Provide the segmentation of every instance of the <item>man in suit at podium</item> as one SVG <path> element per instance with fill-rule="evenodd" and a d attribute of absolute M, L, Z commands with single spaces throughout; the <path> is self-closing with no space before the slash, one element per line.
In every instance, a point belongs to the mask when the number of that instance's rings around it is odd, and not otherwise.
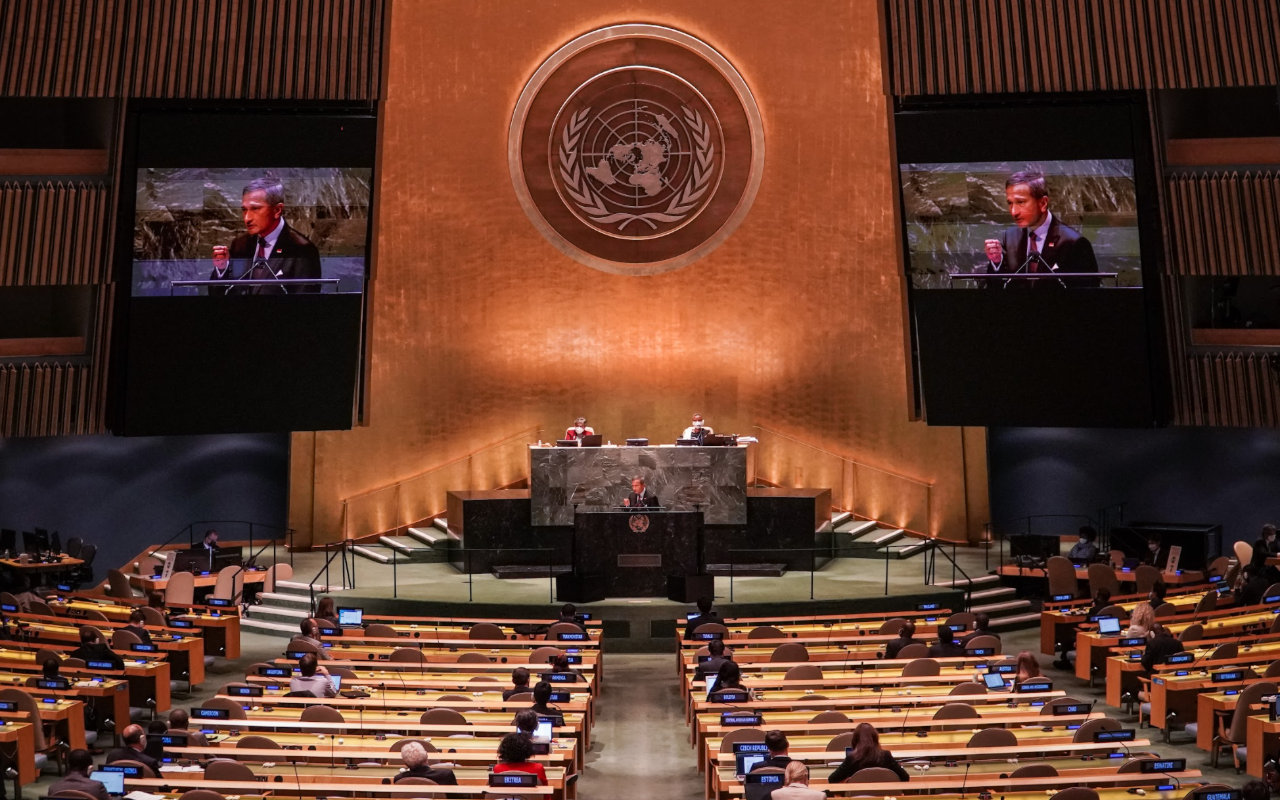
<path fill-rule="evenodd" d="M 1098 271 L 1097 261 L 1090 242 L 1077 231 L 1062 223 L 1049 209 L 1050 199 L 1044 175 L 1036 170 L 1012 173 L 1006 181 L 1006 200 L 1015 225 L 1002 233 L 1000 239 L 986 239 L 984 248 L 988 259 L 986 270 L 994 273 L 1024 275 L 1051 272 L 1086 273 Z M 1097 286 L 1096 279 L 1058 280 L 1016 278 L 1008 281 L 990 280 L 986 282 L 988 288 L 1033 288 L 1075 286 Z"/>
<path fill-rule="evenodd" d="M 308 238 L 291 227 L 284 220 L 284 187 L 278 179 L 260 178 L 250 182 L 242 191 L 242 210 L 246 233 L 233 240 L 230 246 L 214 246 L 213 251 L 213 269 L 209 280 L 247 279 L 262 280 L 274 278 L 287 279 L 321 277 L 321 264 L 318 249 Z M 242 287 L 211 286 L 208 293 L 213 296 L 238 293 L 259 294 L 282 294 L 314 293 L 320 290 L 319 284 L 298 284 L 282 285 L 260 284 Z"/>
<path fill-rule="evenodd" d="M 632 479 L 632 492 L 623 500 L 623 505 L 627 507 L 659 507 L 658 497 L 651 491 L 647 489 L 643 477 L 637 476 Z"/>

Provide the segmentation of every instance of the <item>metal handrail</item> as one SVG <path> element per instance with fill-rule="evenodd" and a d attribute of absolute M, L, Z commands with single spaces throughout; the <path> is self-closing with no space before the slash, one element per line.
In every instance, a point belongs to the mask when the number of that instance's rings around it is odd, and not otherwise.
<path fill-rule="evenodd" d="M 153 548 L 147 555 L 157 558 L 161 552 L 183 534 L 187 534 L 189 548 L 194 546 L 194 530 L 198 527 L 210 526 L 219 527 L 228 525 L 247 526 L 249 533 L 248 547 L 250 551 L 249 561 L 255 559 L 270 543 L 273 549 L 273 564 L 275 560 L 275 542 L 282 537 L 288 539 L 289 543 L 291 567 L 293 562 L 292 550 L 295 529 L 263 523 L 241 520 L 201 520 L 192 522 L 180 529 L 162 543 Z M 273 536 L 268 539 L 255 551 L 255 528 L 280 531 L 284 536 Z"/>
<path fill-rule="evenodd" d="M 393 527 L 375 531 L 363 531 L 354 535 L 349 528 L 350 522 L 348 507 L 352 501 L 360 500 L 381 493 L 389 493 L 394 500 L 400 488 L 408 483 L 426 478 L 431 475 L 465 462 L 491 450 L 510 444 L 514 440 L 533 441 L 540 437 L 544 428 L 540 426 L 533 426 L 486 444 L 463 455 L 414 474 L 383 485 L 347 496 L 341 499 L 344 539 L 351 539 L 373 534 L 382 534 L 402 527 L 415 521 L 396 518 Z M 418 518 L 424 520 L 429 514 Z"/>
<path fill-rule="evenodd" d="M 751 430 L 762 432 L 785 440 L 796 445 L 837 460 L 858 470 L 867 470 L 874 473 L 892 478 L 923 490 L 924 494 L 924 512 L 923 517 L 926 529 L 933 518 L 932 501 L 934 482 L 884 468 L 875 466 L 813 444 L 791 435 L 756 423 Z M 934 537 L 926 530 L 914 530 L 898 524 L 879 520 L 874 520 L 932 538 Z M 758 474 L 751 476 L 753 482 L 759 478 Z"/>
<path fill-rule="evenodd" d="M 1094 517 L 1080 514 L 1039 514 L 1020 517 L 999 523 L 988 522 L 985 527 L 990 531 L 992 538 L 998 541 L 1000 565 L 1006 563 L 1006 557 L 1004 549 L 1006 539 L 1010 536 L 1022 535 L 1055 536 L 1061 534 L 1043 533 L 1037 533 L 1032 530 L 1037 520 L 1073 520 L 1077 523 L 1087 524 L 1096 528 L 1098 524 Z"/>
<path fill-rule="evenodd" d="M 355 588 L 353 567 L 349 568 L 347 559 L 348 541 L 344 540 L 338 542 L 319 545 L 317 549 L 330 551 L 324 563 L 309 583 L 309 592 L 310 606 L 309 613 L 313 613 L 316 607 L 315 586 L 323 574 L 326 590 L 332 585 L 330 581 L 330 566 L 335 556 L 341 555 L 342 585 L 347 588 Z"/>
<path fill-rule="evenodd" d="M 498 548 L 470 548 L 458 546 L 449 550 L 445 559 L 452 561 L 455 555 L 462 554 L 464 562 L 464 573 L 467 579 L 468 593 L 468 602 L 474 602 L 474 590 L 473 573 L 471 569 L 471 554 L 488 552 L 499 553 L 545 553 L 549 587 L 549 602 L 555 603 L 553 570 L 555 553 L 561 548 L 543 547 L 521 548 L 502 547 Z M 394 547 L 380 543 L 359 544 L 360 547 L 371 550 L 382 549 L 389 550 L 391 557 L 393 598 L 398 598 L 398 561 L 399 551 Z M 354 563 L 355 559 L 353 554 L 351 571 L 354 575 Z"/>
<path fill-rule="evenodd" d="M 930 563 L 926 566 L 926 585 L 932 584 L 936 576 L 936 555 L 939 551 L 952 564 L 951 589 L 955 589 L 957 571 L 966 581 L 964 589 L 964 611 L 970 610 L 973 578 L 957 563 L 955 556 L 956 543 L 951 543 L 951 554 L 946 553 L 945 548 L 939 547 L 937 540 L 930 540 L 929 552 L 927 557 Z"/>

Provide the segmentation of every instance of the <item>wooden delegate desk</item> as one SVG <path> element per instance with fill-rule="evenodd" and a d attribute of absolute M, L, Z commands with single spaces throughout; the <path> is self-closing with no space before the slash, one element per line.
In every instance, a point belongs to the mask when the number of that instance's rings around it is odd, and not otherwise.
<path fill-rule="evenodd" d="M 880 741 L 883 748 L 891 751 L 899 762 L 907 760 L 917 753 L 936 752 L 946 749 L 963 751 L 966 758 L 975 758 L 988 750 L 967 747 L 967 742 L 980 728 L 934 731 L 925 738 L 900 731 L 887 731 L 880 734 Z M 1041 727 L 1009 729 L 1017 740 L 1016 748 L 1022 752 L 1035 752 L 1045 749 L 1073 745 L 1074 732 L 1069 730 L 1044 731 Z M 808 734 L 810 733 L 788 734 L 791 752 L 827 752 L 827 746 L 836 733 Z M 719 755 L 722 735 L 717 734 L 708 738 L 699 757 L 699 772 L 715 773 L 706 767 L 715 763 Z M 1124 743 L 1131 747 L 1150 745 L 1149 741 Z M 838 763 L 845 755 L 841 753 L 830 760 Z M 764 729 L 760 727 L 760 740 L 764 740 Z M 843 732 L 848 731 L 848 724 Z"/>
<path fill-rule="evenodd" d="M 1209 682 L 1209 673 L 1236 667 L 1245 667 L 1251 673 L 1265 671 L 1266 666 L 1280 657 L 1280 640 L 1272 640 L 1241 647 L 1237 656 L 1224 659 L 1208 659 L 1221 643 L 1209 647 L 1197 646 L 1187 650 L 1194 658 L 1189 664 L 1163 664 L 1156 667 L 1154 676 L 1163 678 L 1172 691 L 1185 691 L 1183 684 L 1193 684 L 1199 681 Z M 1142 672 L 1140 660 L 1132 657 L 1140 649 L 1128 648 L 1116 648 L 1117 653 L 1106 658 L 1106 698 L 1108 705 L 1119 707 L 1125 693 L 1139 687 L 1138 677 Z"/>
<path fill-rule="evenodd" d="M 800 734 L 826 734 L 831 737 L 849 732 L 855 723 L 869 722 L 882 734 L 887 731 L 911 731 L 923 739 L 934 731 L 957 729 L 971 730 L 977 727 L 1024 725 L 1038 725 L 1042 728 L 1077 725 L 1088 719 L 1090 714 L 1044 716 L 1038 707 L 1029 710 L 991 704 L 974 705 L 981 718 L 949 719 L 933 719 L 933 710 L 906 707 L 858 708 L 850 720 L 820 723 L 812 722 L 814 711 L 764 711 L 748 704 L 737 707 L 736 712 L 761 712 L 760 728 Z M 734 728 L 721 725 L 721 712 L 704 712 L 696 715 L 690 739 L 696 752 L 702 752 L 703 744 L 711 737 L 720 738 Z"/>
<path fill-rule="evenodd" d="M 126 577 L 130 584 L 146 593 L 154 591 L 164 591 L 167 587 L 168 579 L 153 575 L 145 575 L 135 572 L 128 572 Z M 242 575 L 243 584 L 247 587 L 251 585 L 262 585 L 266 579 L 267 569 L 259 567 L 243 570 Z M 217 584 L 217 573 L 202 573 L 194 576 L 194 588 L 212 588 Z"/>
<path fill-rule="evenodd" d="M 1037 791 L 1042 799 L 1062 790 L 1076 786 L 1153 787 L 1171 779 L 1182 788 L 1176 796 L 1184 796 L 1202 772 L 1193 769 L 1180 772 L 1145 775 L 1137 772 L 1119 773 L 1116 767 L 1107 768 L 1073 770 L 1070 775 L 1051 777 L 1013 778 L 1007 776 L 1007 772 L 995 772 L 984 776 L 981 785 L 970 785 L 964 775 L 914 777 L 910 782 L 877 782 L 850 784 L 811 780 L 808 788 L 825 791 L 834 796 L 872 796 L 895 797 L 901 795 L 927 794 L 931 796 L 953 792 L 962 794 L 966 788 L 975 796 L 981 791 L 998 792 L 1008 800 L 1008 792 Z M 743 797 L 745 793 L 742 783 L 728 786 L 730 797 Z"/>
<path fill-rule="evenodd" d="M 13 574 L 26 576 L 33 586 L 41 585 L 43 579 L 49 575 L 69 571 L 83 565 L 84 561 L 62 553 L 54 560 L 42 561 L 44 560 L 23 561 L 17 558 L 0 559 L 0 571 L 6 570 Z"/>
<path fill-rule="evenodd" d="M 424 712 L 436 708 L 451 708 L 466 715 L 496 712 L 511 719 L 521 710 L 529 708 L 528 701 L 514 702 L 501 700 L 501 693 L 480 694 L 463 700 L 442 700 L 394 689 L 385 690 L 374 688 L 363 698 L 352 698 L 341 696 L 323 699 L 323 704 L 336 708 L 347 717 L 356 712 L 361 720 L 366 710 L 387 713 L 407 710 L 419 716 Z M 289 689 L 288 684 L 282 684 L 264 692 L 262 696 L 253 697 L 221 693 L 217 695 L 238 702 L 255 702 L 265 707 L 300 710 L 317 703 L 315 698 L 285 696 Z M 561 712 L 567 722 L 582 720 L 584 732 L 589 732 L 592 724 L 590 702 L 584 695 L 581 699 L 551 704 Z"/>
<path fill-rule="evenodd" d="M 780 628 L 785 632 L 800 631 L 854 630 L 869 633 L 878 633 L 880 627 L 890 618 L 896 617 L 915 622 L 918 626 L 926 622 L 945 621 L 953 612 L 946 607 L 924 611 L 884 611 L 848 614 L 766 616 L 762 617 L 737 617 L 719 622 L 728 628 L 730 636 L 746 636 L 756 627 L 767 625 Z M 677 629 L 682 632 L 688 624 L 688 617 L 677 619 Z"/>
<path fill-rule="evenodd" d="M 424 724 L 407 712 L 396 712 L 385 716 L 376 711 L 365 714 L 363 722 L 355 720 L 338 723 L 302 722 L 295 713 L 287 718 L 284 713 L 256 712 L 249 719 L 227 720 L 198 718 L 192 713 L 192 725 L 205 732 L 227 731 L 227 738 L 233 739 L 240 735 L 261 734 L 278 740 L 278 733 L 309 734 L 313 745 L 321 746 L 331 741 L 337 746 L 349 741 L 363 747 L 375 747 L 374 742 L 385 741 L 391 737 L 414 738 L 430 741 L 443 753 L 456 746 L 453 737 L 464 732 L 471 743 L 482 742 L 494 753 L 501 737 L 514 731 L 510 714 L 495 724 L 469 724 L 462 731 L 457 724 Z M 580 769 L 585 748 L 581 746 L 583 733 L 581 722 L 571 723 L 567 722 L 555 730 L 557 740 L 573 742 L 577 761 L 575 768 Z"/>
<path fill-rule="evenodd" d="M 18 773 L 18 782 L 21 787 L 34 782 L 39 777 L 35 767 L 34 728 L 30 722 L 0 719 L 0 745 L 14 753 L 14 767 Z"/>
<path fill-rule="evenodd" d="M 1246 773 L 1256 778 L 1261 778 L 1264 762 L 1280 748 L 1280 721 L 1272 721 L 1268 712 L 1250 714 L 1246 721 Z"/>
<path fill-rule="evenodd" d="M 940 775 L 950 775 L 953 769 L 963 770 L 966 763 L 981 764 L 985 759 L 993 766 L 1001 766 L 1002 771 L 1011 771 L 1011 762 L 1021 762 L 1023 757 L 1029 755 L 1020 747 L 963 748 L 943 747 L 916 752 L 900 760 L 903 767 L 914 779 L 931 775 L 938 769 Z M 1069 743 L 1059 745 L 1045 746 L 1027 763 L 1044 763 L 1074 767 L 1083 763 L 1081 757 L 1106 758 L 1113 753 L 1124 754 L 1117 745 L 1109 743 Z M 790 752 L 792 759 L 803 762 L 809 767 L 812 780 L 821 780 L 823 775 L 829 775 L 845 756 L 845 752 L 800 752 L 793 748 Z M 714 769 L 710 773 L 714 778 L 711 789 L 706 793 L 707 797 L 724 797 L 729 793 L 723 789 L 737 782 L 735 757 L 732 753 L 718 753 Z M 1124 745 L 1130 757 L 1143 757 L 1147 754 L 1140 749 L 1150 745 L 1149 740 L 1138 740 Z M 915 770 L 915 765 L 922 762 L 929 764 L 928 770 Z M 981 787 L 981 783 L 975 782 L 970 786 Z"/>
<path fill-rule="evenodd" d="M 328 794 L 333 790 L 363 794 L 380 794 L 385 786 L 397 786 L 390 781 L 400 772 L 400 763 L 389 766 L 364 764 L 335 767 L 290 761 L 277 755 L 275 759 L 253 766 L 253 771 L 261 780 L 265 779 L 275 793 L 292 784 L 306 795 Z M 151 781 L 159 781 L 161 786 L 216 790 L 238 782 L 205 779 L 202 772 L 169 767 L 162 770 L 158 779 L 125 779 L 128 786 L 155 786 Z M 453 767 L 458 786 L 488 786 L 489 767 Z M 544 766 L 552 798 L 565 798 L 566 772 L 564 766 Z M 421 797 L 424 790 L 419 784 L 417 794 L 408 796 Z M 402 792 L 396 791 L 389 794 L 405 796 Z"/>
<path fill-rule="evenodd" d="M 835 710 L 845 712 L 891 708 L 921 708 L 920 715 L 931 716 L 941 706 L 957 702 L 957 697 L 950 694 L 950 689 L 944 687 L 934 692 L 915 692 L 909 695 L 893 692 L 889 694 L 869 689 L 826 688 L 821 691 L 821 699 L 811 699 L 818 693 L 813 690 L 770 690 L 765 698 L 763 693 L 744 703 L 727 704 L 694 697 L 686 713 L 686 721 L 692 723 L 694 716 L 706 713 L 745 710 L 764 713 L 778 711 L 806 711 L 812 716 L 822 711 Z M 1005 692 L 966 696 L 967 703 L 975 705 L 1001 703 L 1007 710 L 1011 703 L 1042 706 L 1049 701 L 1067 696 L 1063 689 L 1037 693 L 1013 693 Z"/>
<path fill-rule="evenodd" d="M 1226 643 L 1226 637 L 1244 635 L 1256 630 L 1264 630 L 1280 618 L 1269 611 L 1238 614 L 1214 618 L 1203 618 L 1198 624 L 1202 625 L 1204 638 L 1199 640 L 1205 644 Z M 1081 630 L 1077 634 L 1075 673 L 1078 678 L 1088 681 L 1093 667 L 1104 670 L 1109 648 L 1117 647 L 1122 636 L 1103 636 L 1095 632 Z M 1178 636 L 1193 622 L 1188 618 L 1181 621 L 1160 620 L 1166 629 Z"/>
<path fill-rule="evenodd" d="M 232 607 L 208 609 L 202 606 L 183 607 L 191 611 L 170 613 L 170 624 L 162 630 L 198 636 L 203 643 L 204 655 L 221 656 L 233 660 L 240 657 L 240 620 L 238 608 Z M 136 605 L 124 604 L 111 599 L 77 594 L 65 597 L 50 597 L 45 600 L 56 614 L 71 617 L 83 616 L 84 612 L 91 608 L 100 612 L 114 622 L 125 623 Z M 203 662 L 198 669 L 203 673 Z M 203 681 L 198 679 L 193 682 L 198 684 Z M 148 626 L 153 632 L 156 627 Z"/>
<path fill-rule="evenodd" d="M 1058 642 L 1067 635 L 1074 637 L 1076 626 L 1087 622 L 1087 613 L 1091 605 L 1091 600 L 1077 600 L 1068 605 L 1072 607 L 1044 608 L 1041 613 L 1040 632 L 1041 652 L 1046 655 L 1055 655 L 1058 651 Z M 1192 613 L 1206 591 L 1167 596 L 1165 602 L 1173 605 L 1177 608 L 1176 615 Z M 1147 596 L 1135 596 L 1125 599 L 1121 598 L 1113 599 L 1111 605 L 1120 605 L 1129 616 L 1138 604 L 1147 600 Z M 1218 608 L 1223 609 L 1231 600 L 1225 600 Z"/>
<path fill-rule="evenodd" d="M 328 764 L 344 768 L 349 761 L 390 763 L 398 766 L 401 762 L 399 753 L 391 750 L 388 743 L 393 744 L 401 740 L 389 738 L 377 743 L 389 746 L 377 748 L 364 748 L 348 741 L 331 749 L 327 747 L 315 750 L 297 749 L 285 750 L 282 758 L 282 748 L 263 749 L 213 745 L 205 747 L 167 747 L 164 752 L 175 757 L 202 761 L 228 757 L 249 762 L 260 762 Z M 460 749 L 453 745 L 446 754 L 433 753 L 433 762 L 444 761 L 465 766 L 489 768 L 496 760 L 491 740 L 481 749 Z M 530 761 L 560 768 L 572 774 L 575 761 L 573 741 L 553 741 L 549 754 L 531 756 Z M 283 747 L 291 747 L 314 744 L 315 739 L 291 741 L 276 735 L 271 738 Z"/>
<path fill-rule="evenodd" d="M 168 791 L 172 785 L 178 784 L 189 789 L 206 788 L 218 792 L 230 800 L 276 800 L 283 795 L 292 795 L 307 798 L 317 797 L 317 788 L 325 792 L 324 798 L 339 792 L 358 797 L 421 798 L 427 792 L 441 791 L 447 795 L 460 795 L 481 798 L 492 798 L 495 790 L 487 786 L 472 784 L 436 788 L 428 786 L 400 783 L 362 785 L 357 788 L 336 783 L 328 784 L 322 781 L 302 781 L 288 780 L 268 784 L 260 781 L 205 781 L 197 771 L 184 773 L 165 771 L 163 777 L 151 779 L 125 777 L 125 787 L 129 792 L 140 790 L 165 800 L 179 800 L 181 792 L 173 793 Z M 556 798 L 556 789 L 550 786 L 529 787 L 501 787 L 501 797 Z M 185 775 L 192 777 L 179 780 L 173 776 Z"/>
<path fill-rule="evenodd" d="M 1200 570 L 1180 570 L 1174 573 L 1162 572 L 1160 578 L 1168 586 L 1177 586 L 1192 585 L 1205 582 L 1205 574 Z M 1021 567 L 1011 564 L 1006 564 L 999 567 L 998 574 L 1003 577 L 1018 578 L 1039 578 L 1048 581 L 1047 568 L 1041 567 Z M 1113 567 L 1116 579 L 1122 586 L 1126 583 L 1136 583 L 1136 568 Z M 1076 581 L 1088 584 L 1088 566 L 1075 566 Z"/>
<path fill-rule="evenodd" d="M 361 683 L 380 682 L 392 685 L 419 686 L 416 682 L 462 677 L 464 683 L 483 677 L 491 677 L 506 687 L 509 683 L 511 670 L 515 667 L 528 665 L 519 663 L 459 663 L 439 662 L 428 664 L 412 662 L 375 661 L 363 660 L 346 661 L 334 659 L 320 662 L 328 668 L 343 667 L 355 671 Z M 590 665 L 581 665 L 570 670 L 579 676 L 576 681 L 552 682 L 553 689 L 585 685 L 594 696 L 599 690 L 598 676 Z M 282 657 L 272 660 L 273 665 L 293 667 L 298 663 L 295 659 Z M 370 669 L 384 675 L 382 679 L 370 678 Z M 540 673 L 531 670 L 535 676 Z"/>
<path fill-rule="evenodd" d="M 64 696 L 41 697 L 39 693 L 34 693 L 39 705 L 41 718 L 43 722 L 52 726 L 68 744 L 71 749 L 86 748 L 86 734 L 83 703 L 77 699 Z M 27 718 L 24 712 L 0 712 L 0 718 L 13 721 L 21 721 Z"/>
<path fill-rule="evenodd" d="M 186 675 L 189 683 L 194 686 L 203 683 L 205 675 L 204 655 L 205 651 L 204 643 L 200 637 L 184 633 L 182 629 L 168 628 L 159 628 L 152 626 L 149 631 L 157 652 L 166 654 L 174 672 L 178 675 Z M 35 633 L 36 641 L 79 646 L 79 628 L 67 624 L 67 620 L 61 617 L 52 617 L 24 614 L 17 618 L 28 622 L 27 630 Z M 98 628 L 108 643 L 114 630 L 125 625 L 120 622 L 104 622 L 100 620 L 89 620 L 85 622 Z M 155 655 L 150 652 L 116 650 L 126 662 Z"/>

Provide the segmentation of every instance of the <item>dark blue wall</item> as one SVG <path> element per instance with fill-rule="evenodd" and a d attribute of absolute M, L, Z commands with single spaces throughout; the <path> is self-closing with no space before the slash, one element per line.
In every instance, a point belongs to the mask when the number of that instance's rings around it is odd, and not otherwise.
<path fill-rule="evenodd" d="M 1265 522 L 1280 522 L 1280 431 L 1259 429 L 1183 428 L 1145 430 L 1049 428 L 990 429 L 988 447 L 992 519 L 999 522 L 1037 514 L 1077 514 L 1094 516 L 1100 507 L 1126 502 L 1126 519 L 1167 522 L 1222 523 L 1225 544 L 1235 540 L 1254 541 Z"/>
<path fill-rule="evenodd" d="M 0 527 L 27 530 L 37 527 L 60 531 L 63 540 L 76 535 L 99 546 L 95 572 L 101 579 L 107 568 L 124 564 L 148 545 L 160 543 L 195 520 L 242 520 L 284 526 L 287 522 L 289 439 L 287 434 L 236 435 L 126 438 L 98 436 L 0 440 Z"/>

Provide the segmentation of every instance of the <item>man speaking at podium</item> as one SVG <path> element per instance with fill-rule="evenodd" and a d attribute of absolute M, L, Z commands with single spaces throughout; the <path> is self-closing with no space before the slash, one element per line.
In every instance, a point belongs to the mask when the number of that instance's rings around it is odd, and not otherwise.
<path fill-rule="evenodd" d="M 251 279 L 256 280 L 321 277 L 321 265 L 318 250 L 309 239 L 289 226 L 283 219 L 284 205 L 284 189 L 279 179 L 261 178 L 252 181 L 242 189 L 242 212 L 246 233 L 234 239 L 229 247 L 220 245 L 213 248 L 213 269 L 209 280 Z M 255 284 L 242 287 L 209 286 L 209 295 L 214 296 L 239 293 L 254 294 L 279 294 L 314 293 L 319 291 L 319 284 Z M 237 262 L 244 268 L 237 269 Z"/>
<path fill-rule="evenodd" d="M 1006 181 L 1006 200 L 1015 225 L 1005 230 L 999 239 L 986 239 L 984 247 L 988 262 L 986 271 L 1002 274 L 1031 275 L 1050 272 L 1079 273 L 1098 272 L 1098 265 L 1090 242 L 1077 231 L 1061 223 L 1049 209 L 1050 200 L 1044 175 L 1037 171 L 1021 171 L 1012 174 Z M 1096 279 L 1066 280 L 1015 278 L 1007 281 L 991 280 L 986 281 L 989 288 L 1096 286 Z"/>
<path fill-rule="evenodd" d="M 641 476 L 637 476 L 632 479 L 632 491 L 623 502 L 624 506 L 633 508 L 638 507 L 658 507 L 659 503 L 656 495 L 647 489 L 644 480 Z"/>

